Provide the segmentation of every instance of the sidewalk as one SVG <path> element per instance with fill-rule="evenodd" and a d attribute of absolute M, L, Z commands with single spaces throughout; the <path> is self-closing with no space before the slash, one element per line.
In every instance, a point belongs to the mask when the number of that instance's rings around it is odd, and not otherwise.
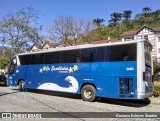
<path fill-rule="evenodd" d="M 152 96 L 152 97 L 149 98 L 152 104 L 160 105 L 160 97 L 156 98 Z"/>

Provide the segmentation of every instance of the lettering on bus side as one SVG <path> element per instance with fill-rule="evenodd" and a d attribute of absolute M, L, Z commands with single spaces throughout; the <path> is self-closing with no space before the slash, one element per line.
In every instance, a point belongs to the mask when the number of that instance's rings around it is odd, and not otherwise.
<path fill-rule="evenodd" d="M 42 73 L 44 72 L 42 71 L 58 71 L 60 73 L 64 73 L 62 72 L 67 73 L 73 73 L 73 72 L 78 70 L 78 66 L 76 65 L 75 65 L 72 67 L 60 66 L 56 67 L 54 66 L 50 67 L 48 66 L 44 66 L 41 68 L 40 68 L 39 72 Z"/>
<path fill-rule="evenodd" d="M 127 67 L 126 70 L 129 71 L 134 71 L 134 67 Z"/>

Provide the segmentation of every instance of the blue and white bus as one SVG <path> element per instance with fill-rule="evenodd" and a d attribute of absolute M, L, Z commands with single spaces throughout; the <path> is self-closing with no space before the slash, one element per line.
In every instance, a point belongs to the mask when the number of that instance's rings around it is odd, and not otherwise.
<path fill-rule="evenodd" d="M 65 92 L 70 93 L 81 94 L 83 100 L 88 101 L 94 101 L 98 97 L 102 97 L 122 99 L 142 99 L 146 98 L 151 95 L 152 89 L 152 63 L 151 54 L 152 46 L 148 41 L 144 40 L 139 40 L 135 41 L 129 41 L 112 43 L 94 44 L 89 44 L 74 46 L 58 48 L 51 49 L 44 51 L 35 52 L 27 53 L 22 53 L 17 55 L 12 58 L 9 69 L 8 82 L 8 86 L 19 86 L 19 90 L 30 89 L 34 89 L 56 91 Z"/>

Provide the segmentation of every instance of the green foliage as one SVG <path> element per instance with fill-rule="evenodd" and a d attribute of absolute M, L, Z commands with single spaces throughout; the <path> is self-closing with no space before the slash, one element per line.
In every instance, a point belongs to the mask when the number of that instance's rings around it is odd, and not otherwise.
<path fill-rule="evenodd" d="M 154 77 L 154 81 L 157 81 L 158 79 L 158 72 L 160 72 L 160 62 L 159 64 L 156 58 L 153 62 L 153 71 Z"/>
<path fill-rule="evenodd" d="M 111 14 L 111 20 L 107 21 L 111 23 L 109 24 L 115 26 L 121 21 L 122 17 L 122 14 L 118 12 L 115 12 Z"/>
<path fill-rule="evenodd" d="M 155 97 L 159 97 L 160 95 L 160 82 L 154 82 L 153 97 L 154 96 Z"/>
<path fill-rule="evenodd" d="M 93 19 L 93 23 L 98 27 L 96 28 L 100 28 L 101 27 L 101 23 L 102 23 L 106 20 L 97 18 L 95 19 Z"/>
<path fill-rule="evenodd" d="M 123 11 L 122 17 L 123 16 L 125 20 L 125 21 L 130 19 L 131 17 L 132 11 L 130 10 L 127 10 Z"/>
<path fill-rule="evenodd" d="M 0 60 L 0 69 L 6 69 L 12 57 L 16 54 L 17 54 L 15 50 L 13 49 L 3 49 L 5 50 L 1 50 L 0 53 L 1 53 Z"/>
<path fill-rule="evenodd" d="M 142 9 L 142 13 L 137 13 L 137 14 L 134 19 L 130 20 L 132 12 L 131 10 L 126 10 L 121 13 L 113 12 L 111 15 L 111 19 L 109 21 L 109 25 L 105 26 L 104 26 L 93 31 L 89 32 L 85 35 L 84 41 L 88 41 L 85 39 L 93 40 L 91 41 L 106 40 L 108 37 L 113 38 L 120 38 L 121 36 L 124 32 L 133 31 L 141 28 L 145 25 L 150 27 L 153 28 L 160 27 L 160 10 L 157 10 L 152 12 L 150 8 L 148 7 L 146 7 Z M 95 18 L 94 20 L 96 20 Z"/>

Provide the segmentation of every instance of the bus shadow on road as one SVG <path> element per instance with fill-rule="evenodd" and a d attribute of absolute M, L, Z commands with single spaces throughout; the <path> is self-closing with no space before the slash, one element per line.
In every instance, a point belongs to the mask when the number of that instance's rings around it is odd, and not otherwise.
<path fill-rule="evenodd" d="M 0 94 L 0 98 L 2 96 L 10 95 L 15 93 L 19 93 L 17 92 L 12 92 L 10 93 L 4 93 Z"/>
<path fill-rule="evenodd" d="M 81 96 L 77 94 L 75 94 L 60 92 L 48 91 L 44 90 L 46 91 L 42 90 L 37 90 L 31 89 L 27 89 L 28 93 L 29 92 L 35 93 L 48 95 L 55 96 L 62 97 L 76 99 L 81 99 Z"/>
<path fill-rule="evenodd" d="M 146 106 L 150 104 L 152 102 L 148 99 L 140 100 L 129 100 L 119 99 L 103 98 L 98 98 L 96 102 L 109 104 L 118 105 L 132 107 L 136 107 L 138 108 Z M 28 90 L 27 88 L 28 93 L 29 92 L 35 93 L 48 95 L 61 97 L 74 99 L 78 99 L 80 100 L 82 99 L 80 95 L 76 94 L 73 94 L 61 92 L 48 91 L 44 90 L 46 91 L 42 90 L 36 90 L 30 89 Z"/>
<path fill-rule="evenodd" d="M 0 85 L 0 87 L 9 87 L 6 85 Z"/>
<path fill-rule="evenodd" d="M 144 107 L 150 104 L 151 103 L 150 99 L 136 100 L 132 100 L 118 99 L 103 98 L 101 98 L 96 102 L 104 103 L 113 104 L 114 105 L 118 105 L 132 107 L 138 107 L 136 108 Z"/>

